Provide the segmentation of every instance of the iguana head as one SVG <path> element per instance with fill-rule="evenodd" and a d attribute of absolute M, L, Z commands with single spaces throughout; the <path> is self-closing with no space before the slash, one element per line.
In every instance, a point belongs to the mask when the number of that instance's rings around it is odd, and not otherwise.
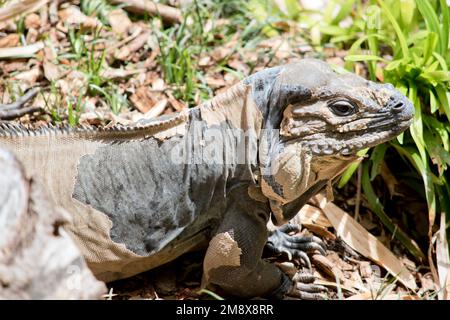
<path fill-rule="evenodd" d="M 271 200 L 273 211 L 279 209 L 284 205 L 323 185 L 341 173 L 352 162 L 357 159 L 357 151 L 380 144 L 393 138 L 408 128 L 412 121 L 414 110 L 409 100 L 391 85 L 374 83 L 351 73 L 341 74 L 334 72 L 329 65 L 319 60 L 307 59 L 260 72 L 244 80 L 251 85 L 253 98 L 263 114 L 265 133 L 260 144 L 261 187 L 265 196 Z"/>

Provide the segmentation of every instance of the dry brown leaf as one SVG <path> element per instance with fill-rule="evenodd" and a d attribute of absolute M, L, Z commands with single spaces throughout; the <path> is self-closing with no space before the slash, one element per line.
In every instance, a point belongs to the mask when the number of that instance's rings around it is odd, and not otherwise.
<path fill-rule="evenodd" d="M 155 93 L 151 91 L 148 87 L 143 86 L 138 88 L 137 88 L 136 92 L 130 97 L 130 101 L 133 103 L 134 107 L 142 113 L 144 114 L 148 112 L 157 102 L 159 97 L 155 95 Z"/>
<path fill-rule="evenodd" d="M 117 9 L 109 12 L 107 18 L 110 25 L 114 33 L 121 35 L 126 35 L 129 29 L 132 25 L 132 23 L 127 14 L 121 9 Z"/>
<path fill-rule="evenodd" d="M 247 64 L 243 62 L 240 58 L 232 58 L 234 59 L 230 59 L 227 64 L 232 68 L 246 75 L 248 74 L 250 69 Z"/>
<path fill-rule="evenodd" d="M 158 77 L 151 82 L 151 86 L 153 90 L 157 91 L 161 91 L 165 90 L 166 86 L 164 81 L 163 79 Z"/>
<path fill-rule="evenodd" d="M 397 180 L 388 167 L 384 161 L 383 161 L 381 165 L 380 172 L 382 178 L 386 185 L 387 185 L 389 192 L 391 198 L 396 195 L 400 195 L 396 191 L 396 186 L 399 184 Z"/>
<path fill-rule="evenodd" d="M 199 59 L 198 65 L 201 67 L 203 67 L 211 65 L 212 63 L 211 57 L 208 55 L 204 56 Z"/>
<path fill-rule="evenodd" d="M 161 99 L 163 100 L 159 100 L 149 111 L 144 114 L 143 118 L 145 119 L 149 119 L 158 117 L 160 115 L 165 111 L 168 101 L 167 99 Z"/>
<path fill-rule="evenodd" d="M 62 22 L 70 24 L 81 25 L 85 28 L 94 29 L 102 25 L 102 23 L 96 18 L 87 16 L 83 13 L 80 10 L 77 6 L 72 5 L 58 12 L 58 16 Z"/>
<path fill-rule="evenodd" d="M 406 294 L 389 294 L 383 297 L 379 296 L 378 292 L 370 291 L 368 292 L 360 293 L 347 298 L 346 300 L 420 300 L 420 298 L 414 295 Z"/>
<path fill-rule="evenodd" d="M 27 69 L 27 65 L 26 61 L 25 61 L 16 60 L 11 62 L 3 64 L 1 68 L 5 74 L 9 74 L 16 71 L 25 71 L 23 70 Z"/>
<path fill-rule="evenodd" d="M 219 61 L 230 55 L 233 51 L 233 49 L 228 47 L 225 47 L 221 46 L 223 47 L 218 47 L 213 50 L 210 54 L 213 60 L 218 61 Z"/>
<path fill-rule="evenodd" d="M 1 38 L 0 39 L 0 48 L 13 47 L 15 47 L 19 45 L 20 41 L 20 37 L 18 34 L 14 33 L 13 34 L 9 34 Z"/>
<path fill-rule="evenodd" d="M 314 281 L 314 284 L 321 285 L 328 287 L 338 288 L 336 287 L 338 287 L 336 282 L 334 282 L 322 279 L 318 279 Z M 358 291 L 353 288 L 354 287 L 347 285 L 349 284 L 339 284 L 339 287 L 344 290 L 350 292 L 354 294 L 358 294 Z"/>
<path fill-rule="evenodd" d="M 302 226 L 306 228 L 310 231 L 316 235 L 317 235 L 320 237 L 331 240 L 336 240 L 336 236 L 325 228 L 321 226 L 314 224 L 303 223 Z"/>
<path fill-rule="evenodd" d="M 305 223 L 308 224 L 312 224 L 320 226 L 325 228 L 332 227 L 332 225 L 321 209 L 307 204 L 302 207 L 302 208 L 296 216 L 291 220 L 295 223 L 300 224 L 300 225 Z"/>
<path fill-rule="evenodd" d="M 145 69 L 139 69 L 127 70 L 121 69 L 109 68 L 104 71 L 103 70 L 102 77 L 103 77 L 110 80 L 115 79 L 125 78 L 135 74 L 137 74 L 145 72 Z"/>
<path fill-rule="evenodd" d="M 214 89 L 216 88 L 220 88 L 226 86 L 227 84 L 224 79 L 221 75 L 209 75 L 205 77 L 205 80 L 208 85 L 209 86 Z"/>
<path fill-rule="evenodd" d="M 408 288 L 415 291 L 417 288 L 414 277 L 398 258 L 389 250 L 375 237 L 367 231 L 349 215 L 344 211 L 332 203 L 327 201 L 323 195 L 318 195 L 314 198 L 319 202 L 321 208 L 335 229 L 337 234 L 353 249 L 362 255 L 368 258 L 384 268 L 392 275 Z"/>
<path fill-rule="evenodd" d="M 44 75 L 46 79 L 50 81 L 54 81 L 60 78 L 61 74 L 59 69 L 58 66 L 49 61 L 45 60 L 43 63 Z"/>
<path fill-rule="evenodd" d="M 174 97 L 170 92 L 167 93 L 168 97 L 168 100 L 172 107 L 177 111 L 181 111 L 186 108 L 187 108 L 187 105 L 182 102 L 181 102 Z"/>
<path fill-rule="evenodd" d="M 227 73 L 224 75 L 224 79 L 228 87 L 229 87 L 239 82 L 240 80 L 235 74 L 231 73 Z"/>
<path fill-rule="evenodd" d="M 14 80 L 20 80 L 22 89 L 32 87 L 42 75 L 42 72 L 40 67 L 35 67 L 27 71 L 22 72 L 18 74 L 13 77 Z"/>
<path fill-rule="evenodd" d="M 339 279 L 340 282 L 344 282 L 345 278 L 340 269 L 332 262 L 326 257 L 322 255 L 318 254 L 314 254 L 311 258 L 312 258 L 312 262 L 315 266 L 333 279 Z"/>
<path fill-rule="evenodd" d="M 41 27 L 41 22 L 40 17 L 39 15 L 35 13 L 31 13 L 25 17 L 24 23 L 26 28 L 29 29 L 31 28 L 38 29 Z"/>
<path fill-rule="evenodd" d="M 144 31 L 138 36 L 127 44 L 119 49 L 119 50 L 114 56 L 116 59 L 124 61 L 130 59 L 131 54 L 137 51 L 143 47 L 147 42 L 150 36 L 150 31 Z"/>

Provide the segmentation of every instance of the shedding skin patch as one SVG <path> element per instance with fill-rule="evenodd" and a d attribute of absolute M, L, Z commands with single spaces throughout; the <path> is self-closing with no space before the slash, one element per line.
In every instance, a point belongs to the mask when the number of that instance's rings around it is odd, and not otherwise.
<path fill-rule="evenodd" d="M 213 237 L 210 242 L 205 257 L 203 264 L 204 273 L 206 281 L 209 281 L 210 275 L 209 276 L 210 271 L 217 268 L 226 266 L 233 267 L 238 267 L 241 265 L 240 258 L 242 251 L 239 247 L 237 242 L 232 238 L 229 232 L 223 232 L 225 233 L 220 233 Z"/>

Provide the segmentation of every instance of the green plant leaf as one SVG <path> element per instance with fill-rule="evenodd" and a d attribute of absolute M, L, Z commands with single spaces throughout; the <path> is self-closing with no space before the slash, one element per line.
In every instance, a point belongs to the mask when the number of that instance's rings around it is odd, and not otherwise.
<path fill-rule="evenodd" d="M 337 25 L 335 24 L 337 24 L 349 15 L 350 11 L 351 12 L 356 1 L 357 0 L 347 0 L 342 4 L 340 4 L 339 12 L 337 14 L 331 22 L 331 24 Z"/>
<path fill-rule="evenodd" d="M 344 172 L 341 177 L 337 188 L 341 188 L 346 185 L 353 175 L 354 173 L 357 169 L 360 164 L 360 161 L 356 161 L 350 165 Z M 357 152 L 357 157 L 362 157 L 366 155 L 369 149 L 367 148 L 361 150 Z"/>
<path fill-rule="evenodd" d="M 373 149 L 370 159 L 372 163 L 372 165 L 370 175 L 370 181 L 373 181 L 380 172 L 382 163 L 383 162 L 386 151 L 388 149 L 388 145 L 386 144 L 382 144 L 377 146 Z"/>
<path fill-rule="evenodd" d="M 446 49 L 445 45 L 445 41 L 441 39 L 444 35 L 440 28 L 439 20 L 429 0 L 416 0 L 417 5 L 420 12 L 425 20 L 428 29 L 435 33 L 439 36 L 438 52 L 441 54 L 445 54 Z M 448 40 L 448 29 L 447 31 L 447 42 Z"/>
<path fill-rule="evenodd" d="M 405 58 L 409 58 L 409 52 L 407 43 L 406 38 L 396 20 L 390 11 L 388 6 L 386 6 L 385 2 L 382 0 L 377 0 L 391 24 L 394 29 L 398 39 L 403 57 Z"/>
<path fill-rule="evenodd" d="M 448 51 L 448 45 L 450 29 L 450 8 L 448 4 L 448 1 L 444 0 L 440 0 L 439 2 L 440 4 L 440 8 L 442 12 L 442 26 L 441 30 L 442 34 L 441 35 L 442 39 L 440 39 L 442 46 L 442 54 L 445 55 Z M 447 68 L 444 69 L 447 70 Z"/>
<path fill-rule="evenodd" d="M 379 61 L 388 62 L 387 60 L 378 56 L 374 55 L 348 55 L 345 57 L 345 61 L 354 61 L 352 62 L 361 61 Z"/>
<path fill-rule="evenodd" d="M 435 88 L 439 101 L 439 103 L 442 107 L 446 115 L 448 120 L 450 121 L 450 104 L 449 106 L 450 98 L 450 94 L 448 90 L 442 85 L 439 85 L 435 87 Z"/>
<path fill-rule="evenodd" d="M 339 26 L 328 25 L 326 26 L 320 26 L 319 28 L 320 32 L 327 35 L 338 36 L 347 34 L 347 29 L 339 27 Z"/>
<path fill-rule="evenodd" d="M 437 34 L 433 32 L 429 32 L 429 33 L 426 39 L 424 48 L 423 59 L 421 65 L 421 66 L 425 65 L 432 55 L 432 54 L 434 51 L 438 42 L 438 36 Z"/>

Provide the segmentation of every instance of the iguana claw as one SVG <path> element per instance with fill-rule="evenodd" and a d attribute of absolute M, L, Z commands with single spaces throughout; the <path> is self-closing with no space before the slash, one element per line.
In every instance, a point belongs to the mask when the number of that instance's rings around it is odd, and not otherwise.
<path fill-rule="evenodd" d="M 292 236 L 288 233 L 300 231 L 299 225 L 288 223 L 272 233 L 269 237 L 266 246 L 270 251 L 276 254 L 286 253 L 289 260 L 298 259 L 306 265 L 311 271 L 311 264 L 306 252 L 318 251 L 324 255 L 326 254 L 325 245 L 322 240 L 314 236 Z"/>

